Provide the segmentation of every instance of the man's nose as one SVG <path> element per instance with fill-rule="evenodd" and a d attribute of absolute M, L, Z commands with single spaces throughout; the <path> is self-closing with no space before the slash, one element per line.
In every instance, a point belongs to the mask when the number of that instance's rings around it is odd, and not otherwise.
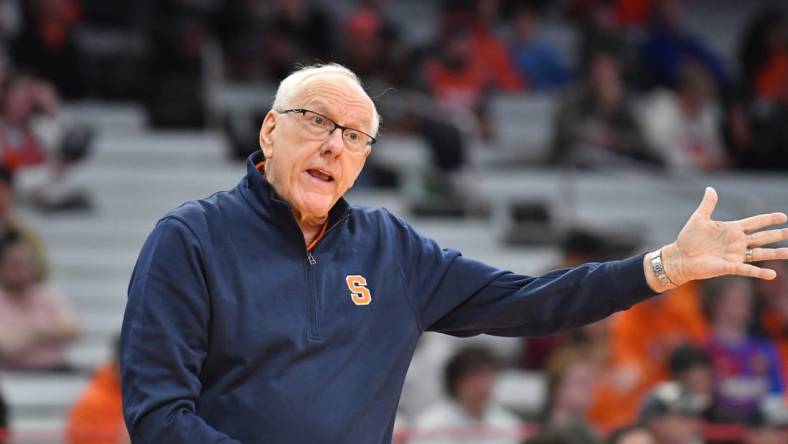
<path fill-rule="evenodd" d="M 333 155 L 338 155 L 344 148 L 343 134 L 343 130 L 338 127 L 331 131 L 322 146 L 322 151 L 325 153 L 329 153 Z"/>

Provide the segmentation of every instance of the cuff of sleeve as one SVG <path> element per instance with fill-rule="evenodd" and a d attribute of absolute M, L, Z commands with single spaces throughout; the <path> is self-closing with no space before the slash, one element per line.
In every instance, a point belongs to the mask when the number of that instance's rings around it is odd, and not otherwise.
<path fill-rule="evenodd" d="M 614 269 L 613 275 L 616 276 L 617 294 L 617 303 L 623 309 L 628 308 L 635 304 L 650 298 L 659 294 L 650 287 L 647 281 L 643 268 L 643 264 L 645 253 L 625 259 L 612 262 L 611 265 Z"/>

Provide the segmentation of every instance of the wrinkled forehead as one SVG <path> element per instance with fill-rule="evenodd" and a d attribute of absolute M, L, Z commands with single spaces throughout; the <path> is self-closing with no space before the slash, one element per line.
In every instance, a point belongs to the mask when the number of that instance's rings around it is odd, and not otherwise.
<path fill-rule="evenodd" d="M 373 103 L 361 86 L 344 76 L 321 76 L 306 80 L 295 96 L 295 104 L 300 107 L 306 108 L 323 114 L 335 120 L 341 125 L 348 126 L 370 132 L 373 124 Z"/>

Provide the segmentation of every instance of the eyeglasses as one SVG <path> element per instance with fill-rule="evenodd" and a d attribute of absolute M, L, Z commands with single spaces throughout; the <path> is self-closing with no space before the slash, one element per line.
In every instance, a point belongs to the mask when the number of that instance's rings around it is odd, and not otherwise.
<path fill-rule="evenodd" d="M 342 126 L 326 116 L 310 110 L 298 108 L 285 110 L 279 113 L 284 114 L 293 113 L 300 114 L 304 123 L 303 127 L 308 134 L 322 140 L 329 137 L 335 129 L 340 129 L 345 147 L 352 152 L 359 153 L 363 151 L 367 145 L 373 145 L 377 139 L 359 130 Z"/>

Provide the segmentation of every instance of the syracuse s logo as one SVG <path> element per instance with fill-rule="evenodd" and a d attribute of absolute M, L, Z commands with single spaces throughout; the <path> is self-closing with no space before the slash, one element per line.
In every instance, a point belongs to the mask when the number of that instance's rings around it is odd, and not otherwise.
<path fill-rule="evenodd" d="M 372 298 L 371 294 L 368 288 L 366 287 L 367 283 L 366 279 L 360 275 L 348 275 L 346 278 L 346 282 L 351 294 L 352 301 L 357 305 L 367 305 L 371 302 Z"/>

